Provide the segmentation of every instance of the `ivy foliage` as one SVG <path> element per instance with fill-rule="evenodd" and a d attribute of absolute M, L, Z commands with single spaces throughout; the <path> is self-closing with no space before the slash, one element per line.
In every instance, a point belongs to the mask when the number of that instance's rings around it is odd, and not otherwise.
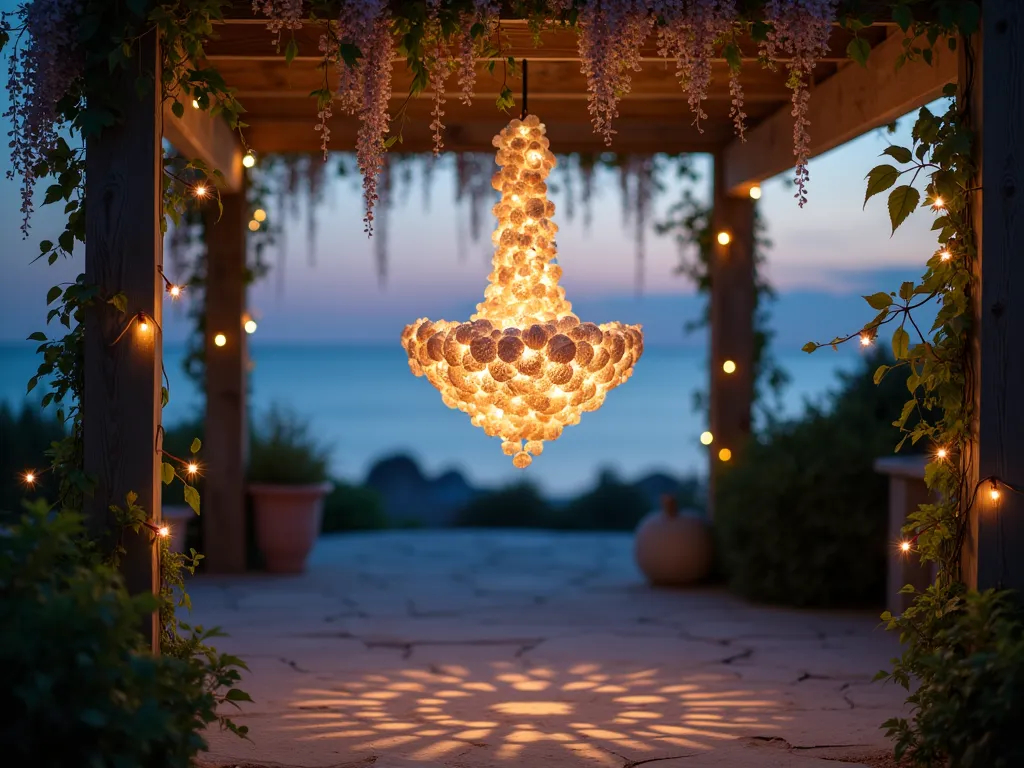
<path fill-rule="evenodd" d="M 56 768 L 69 765 L 136 766 L 143 768 L 187 768 L 204 745 L 203 729 L 219 721 L 235 727 L 216 712 L 219 705 L 249 698 L 234 687 L 241 661 L 233 657 L 197 651 L 213 634 L 197 628 L 188 641 L 196 653 L 150 655 L 137 628 L 158 606 L 154 595 L 129 596 L 116 568 L 86 540 L 81 516 L 68 512 L 53 516 L 44 502 L 37 502 L 0 539 L 0 625 L 11 629 L 0 634 L 0 673 L 4 678 L 0 702 L 5 717 L 0 725 L 0 743 L 10 764 Z"/>

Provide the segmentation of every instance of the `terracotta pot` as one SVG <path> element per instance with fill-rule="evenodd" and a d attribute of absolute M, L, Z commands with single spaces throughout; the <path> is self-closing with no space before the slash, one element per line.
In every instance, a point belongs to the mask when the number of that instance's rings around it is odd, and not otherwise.
<path fill-rule="evenodd" d="M 195 514 L 190 507 L 183 505 L 169 505 L 163 507 L 161 512 L 162 520 L 170 529 L 170 550 L 174 552 L 183 553 L 185 549 L 188 522 Z"/>
<path fill-rule="evenodd" d="M 635 536 L 635 555 L 638 566 L 652 585 L 683 585 L 698 582 L 708 575 L 712 562 L 712 543 L 709 523 L 691 513 L 679 514 L 674 497 L 666 496 L 663 500 L 663 508 L 648 515 L 639 523 Z"/>
<path fill-rule="evenodd" d="M 305 570 L 305 562 L 320 531 L 324 497 L 334 487 L 329 483 L 296 486 L 261 484 L 250 485 L 248 490 L 253 500 L 257 543 L 264 556 L 265 564 L 268 571 L 280 573 L 299 573 Z"/>

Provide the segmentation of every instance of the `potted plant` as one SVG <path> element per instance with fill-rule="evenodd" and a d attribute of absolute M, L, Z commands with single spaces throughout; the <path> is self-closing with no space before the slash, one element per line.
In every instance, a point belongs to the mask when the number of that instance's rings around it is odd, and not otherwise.
<path fill-rule="evenodd" d="M 267 571 L 283 573 L 297 573 L 304 571 L 306 559 L 320 530 L 324 498 L 333 486 L 327 480 L 327 470 L 330 451 L 311 436 L 308 422 L 291 413 L 274 406 L 253 432 L 249 464 L 249 491 L 253 504 L 257 544 L 263 555 Z"/>

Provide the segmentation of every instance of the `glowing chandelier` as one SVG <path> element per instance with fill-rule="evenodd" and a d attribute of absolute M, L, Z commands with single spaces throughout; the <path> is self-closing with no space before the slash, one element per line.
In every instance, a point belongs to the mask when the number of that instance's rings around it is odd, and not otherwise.
<path fill-rule="evenodd" d="M 440 391 L 444 404 L 470 414 L 471 422 L 490 436 L 501 436 L 503 453 L 512 456 L 515 467 L 526 468 L 543 449 L 543 441 L 557 440 L 565 426 L 578 424 L 582 413 L 599 409 L 609 391 L 629 378 L 644 346 L 640 325 L 580 323 L 559 284 L 562 268 L 556 264 L 554 204 L 548 200 L 545 180 L 556 163 L 542 124 L 533 114 L 512 121 L 492 142 L 498 149 L 496 161 L 501 168 L 493 176 L 491 185 L 502 193 L 493 211 L 499 223 L 492 237 L 495 251 L 484 299 L 468 323 L 422 318 L 406 327 L 401 337 L 414 375 L 424 376 Z"/>

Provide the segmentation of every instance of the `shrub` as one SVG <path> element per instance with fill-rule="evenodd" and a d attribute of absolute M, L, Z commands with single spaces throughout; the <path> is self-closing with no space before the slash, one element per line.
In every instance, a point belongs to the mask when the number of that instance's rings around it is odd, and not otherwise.
<path fill-rule="evenodd" d="M 303 419 L 293 412 L 274 406 L 253 429 L 248 472 L 250 481 L 258 483 L 289 485 L 298 485 L 325 482 L 331 449 L 319 443 L 311 434 L 309 422 Z"/>
<path fill-rule="evenodd" d="M 52 473 L 41 474 L 31 488 L 27 487 L 22 479 L 26 470 L 32 469 L 37 472 L 50 464 L 46 454 L 52 443 L 64 437 L 64 428 L 60 421 L 37 405 L 24 404 L 18 413 L 6 403 L 0 403 L 0 511 L 20 514 L 22 498 L 55 496 L 57 492 Z"/>
<path fill-rule="evenodd" d="M 887 480 L 872 470 L 875 458 L 892 452 L 900 433 L 891 423 L 907 399 L 905 368 L 892 371 L 877 387 L 872 380 L 873 370 L 886 360 L 876 354 L 855 373 L 840 375 L 841 386 L 824 406 L 808 406 L 800 419 L 773 423 L 747 445 L 733 465 L 723 469 L 717 488 L 715 529 L 724 566 L 732 588 L 749 598 L 804 606 L 871 606 L 881 604 L 885 586 L 887 539 Z"/>
<path fill-rule="evenodd" d="M 339 480 L 333 480 L 333 491 L 325 497 L 321 533 L 343 531 L 381 529 L 388 527 L 388 520 L 380 494 L 371 488 L 349 484 Z"/>
<path fill-rule="evenodd" d="M 456 514 L 455 525 L 471 527 L 545 528 L 554 527 L 555 516 L 550 505 L 540 494 L 535 486 L 527 482 L 521 482 L 493 491 L 481 494 L 466 505 Z"/>
<path fill-rule="evenodd" d="M 653 508 L 646 494 L 634 484 L 623 483 L 611 470 L 603 470 L 595 487 L 570 502 L 563 512 L 566 526 L 574 529 L 591 530 L 634 530 L 640 519 Z"/>
<path fill-rule="evenodd" d="M 6 764 L 59 768 L 70 765 L 168 767 L 186 768 L 205 745 L 201 732 L 215 718 L 216 696 L 208 689 L 203 664 L 164 655 L 154 656 L 143 645 L 139 630 L 145 617 L 157 607 L 153 595 L 129 597 L 116 570 L 88 553 L 80 518 L 69 513 L 51 514 L 41 502 L 0 538 L 0 677 L 5 681 L 0 690 L 0 744 Z"/>
<path fill-rule="evenodd" d="M 898 760 L 906 754 L 914 765 L 924 767 L 939 765 L 963 768 L 1008 768 L 1024 765 L 1024 742 L 1020 737 L 1021 716 L 1024 711 L 1024 622 L 1018 602 L 1006 592 L 966 592 L 958 585 L 949 594 L 933 586 L 922 596 L 921 601 L 898 619 L 882 614 L 911 641 L 904 654 L 901 674 L 892 677 L 910 691 L 912 675 L 918 686 L 907 699 L 915 711 L 912 719 L 895 718 L 884 724 L 890 737 L 896 739 L 895 752 Z"/>

